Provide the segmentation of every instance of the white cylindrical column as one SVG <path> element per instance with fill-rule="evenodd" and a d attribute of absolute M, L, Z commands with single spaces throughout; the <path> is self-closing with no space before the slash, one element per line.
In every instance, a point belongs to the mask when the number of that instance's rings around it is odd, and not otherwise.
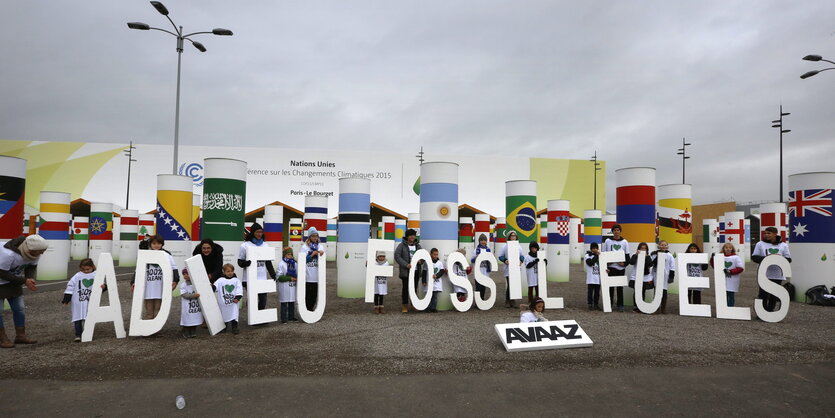
<path fill-rule="evenodd" d="M 120 258 L 121 248 L 121 216 L 114 216 L 113 219 L 113 232 L 112 230 L 113 239 L 111 247 L 112 247 L 112 257 L 113 261 L 118 262 Z M 119 214 L 122 212 L 118 208 L 114 207 L 115 212 Z"/>
<path fill-rule="evenodd" d="M 702 247 L 703 252 L 712 254 L 721 251 L 719 241 L 719 223 L 717 219 L 703 219 L 703 249 Z"/>
<path fill-rule="evenodd" d="M 280 205 L 267 205 L 265 208 L 265 212 L 263 220 L 264 236 L 265 242 L 269 245 L 276 248 L 282 248 L 283 244 L 283 227 L 284 207 Z M 281 252 L 279 250 L 277 257 L 281 256 Z"/>
<path fill-rule="evenodd" d="M 490 247 L 490 214 L 475 214 L 474 219 L 474 244 L 478 245 L 480 238 L 483 234 L 487 239 L 488 243 L 488 247 Z"/>
<path fill-rule="evenodd" d="M 733 244 L 737 255 L 746 262 L 750 261 L 750 251 L 746 251 L 746 242 L 748 242 L 745 229 L 746 220 L 743 212 L 740 211 L 725 212 L 725 227 L 724 231 L 725 241 Z"/>
<path fill-rule="evenodd" d="M 204 179 L 202 203 L 201 237 L 213 240 L 223 248 L 223 257 L 224 263 L 230 263 L 235 267 L 237 276 L 243 279 L 243 269 L 239 268 L 236 261 L 244 238 L 247 164 L 245 161 L 223 158 L 205 158 L 204 163 Z M 189 195 L 189 218 L 191 218 L 191 209 L 192 199 Z M 159 222 L 156 228 L 159 232 Z"/>
<path fill-rule="evenodd" d="M 670 251 L 676 258 L 679 253 L 684 253 L 692 240 L 692 187 L 688 184 L 669 184 L 658 186 L 657 191 L 657 214 L 659 240 L 664 240 L 668 242 Z M 673 294 L 678 294 L 679 277 L 675 277 L 675 282 L 668 285 L 668 293 Z"/>
<path fill-rule="evenodd" d="M 760 239 L 762 239 L 762 234 L 767 227 L 776 227 L 783 242 L 787 242 L 787 227 L 786 204 L 778 202 L 776 203 L 764 203 L 760 205 Z"/>
<path fill-rule="evenodd" d="M 609 238 L 613 237 L 611 230 L 613 225 L 617 223 L 617 214 L 603 214 L 602 219 L 601 240 L 604 241 Z"/>
<path fill-rule="evenodd" d="M 589 247 L 591 243 L 597 243 L 600 249 L 602 250 L 602 228 L 602 211 L 598 210 L 584 210 L 584 222 L 583 226 L 584 238 L 584 251 L 589 251 Z"/>
<path fill-rule="evenodd" d="M 494 250 L 495 254 L 500 254 L 505 246 L 507 241 L 505 233 L 506 231 L 506 217 L 496 217 L 495 234 L 495 241 Z"/>
<path fill-rule="evenodd" d="M 616 177 L 617 223 L 622 226 L 622 235 L 630 243 L 646 242 L 651 251 L 656 249 L 656 234 L 655 230 L 656 222 L 656 199 L 655 195 L 656 173 L 655 168 L 643 167 L 632 167 L 616 170 Z"/>
<path fill-rule="evenodd" d="M 138 226 L 139 226 L 137 237 L 137 241 L 143 241 L 151 236 L 155 235 L 156 228 L 155 227 L 155 214 L 139 214 L 139 222 Z"/>
<path fill-rule="evenodd" d="M 328 235 L 326 246 L 326 261 L 335 261 L 337 252 L 337 218 L 329 218 L 327 225 L 327 237 Z"/>
<path fill-rule="evenodd" d="M 437 248 L 446 268 L 446 257 L 458 248 L 458 164 L 447 162 L 430 162 L 421 164 L 420 169 L 421 188 L 420 197 L 421 246 L 425 249 Z M 448 310 L 452 308 L 452 303 L 448 296 L 452 291 L 452 287 L 447 276 L 442 279 L 443 285 L 443 291 L 438 299 L 438 310 Z"/>
<path fill-rule="evenodd" d="M 88 256 L 97 263 L 100 253 L 112 253 L 112 215 L 113 206 L 111 203 L 91 202 L 90 206 L 89 235 L 89 247 Z"/>
<path fill-rule="evenodd" d="M 569 253 L 570 263 L 575 264 L 582 262 L 584 255 L 582 237 L 582 227 L 581 218 L 569 218 Z"/>
<path fill-rule="evenodd" d="M 398 243 L 395 239 L 395 216 L 382 216 L 381 228 L 382 234 L 382 239 L 388 240 L 394 242 L 395 248 Z M 393 251 L 389 252 L 386 252 L 386 257 L 390 264 L 394 264 L 394 255 Z"/>
<path fill-rule="evenodd" d="M 292 249 L 295 256 L 298 256 L 302 243 L 302 238 L 303 218 L 289 218 L 290 229 L 290 233 L 289 244 Z"/>
<path fill-rule="evenodd" d="M 37 279 L 42 280 L 59 280 L 67 278 L 71 243 L 69 239 L 70 207 L 70 193 L 42 191 L 40 195 L 40 221 L 39 234 L 48 242 L 48 248 L 41 256 L 37 265 Z"/>
<path fill-rule="evenodd" d="M 87 258 L 88 252 L 88 229 L 89 217 L 84 217 L 78 216 L 73 218 L 73 233 L 71 247 L 71 259 L 79 261 Z"/>
<path fill-rule="evenodd" d="M 795 300 L 802 301 L 807 290 L 811 287 L 822 284 L 829 288 L 835 285 L 835 218 L 833 214 L 833 189 L 835 189 L 835 172 L 816 172 L 790 175 L 788 179 L 789 203 L 788 202 L 790 251 L 792 256 L 792 274 L 791 281 L 795 287 Z"/>
<path fill-rule="evenodd" d="M 173 257 L 179 269 L 185 266 L 184 259 L 192 257 L 192 250 L 190 234 L 192 215 L 192 196 L 193 182 L 192 177 L 167 174 L 158 174 L 157 179 L 157 208 L 155 228 L 156 234 L 162 236 L 165 242 L 164 247 Z"/>
<path fill-rule="evenodd" d="M 468 260 L 472 257 L 475 246 L 473 240 L 473 217 L 459 217 L 458 236 L 458 247 L 465 249 L 465 256 Z"/>
<path fill-rule="evenodd" d="M 201 231 L 200 233 L 202 219 L 201 218 L 201 214 L 202 202 L 200 194 L 193 193 L 192 202 L 192 222 L 190 235 L 193 242 L 197 242 L 201 241 Z"/>
<path fill-rule="evenodd" d="M 0 243 L 13 239 L 19 236 L 21 232 L 28 233 L 28 231 L 24 231 L 24 212 L 25 201 L 24 201 L 26 177 L 26 159 L 0 155 L 0 189 L 3 193 L 0 208 Z"/>
<path fill-rule="evenodd" d="M 407 223 L 407 229 L 414 229 L 417 233 L 416 237 L 419 241 L 420 237 L 420 213 L 409 213 Z"/>
<path fill-rule="evenodd" d="M 119 265 L 123 267 L 132 267 L 136 266 L 138 251 L 138 218 L 139 214 L 137 210 L 131 210 L 127 209 L 121 211 L 121 215 L 120 246 L 121 244 Z"/>
<path fill-rule="evenodd" d="M 559 282 L 565 282 L 569 281 L 570 248 L 570 230 L 571 226 L 570 207 L 570 201 L 566 200 L 549 200 L 547 204 L 547 237 L 548 241 L 547 250 L 547 255 L 548 263 L 546 268 L 548 281 Z"/>
<path fill-rule="evenodd" d="M 540 215 L 539 218 L 539 239 L 540 251 L 541 255 L 545 255 L 546 260 L 547 259 L 548 229 L 548 217 L 547 212 Z"/>
<path fill-rule="evenodd" d="M 337 268 L 337 296 L 344 298 L 363 298 L 365 293 L 365 273 L 370 225 L 370 180 L 363 178 L 340 178 L 339 183 L 339 212 L 337 226 L 337 242 L 339 254 L 336 258 Z"/>

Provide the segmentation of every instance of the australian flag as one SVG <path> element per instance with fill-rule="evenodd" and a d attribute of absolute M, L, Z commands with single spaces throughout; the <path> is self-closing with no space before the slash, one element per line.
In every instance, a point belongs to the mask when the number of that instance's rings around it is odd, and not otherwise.
<path fill-rule="evenodd" d="M 833 198 L 832 189 L 806 189 L 808 190 L 789 191 L 789 239 L 794 243 L 830 243 L 835 242 L 835 219 L 832 215 L 833 209 Z"/>

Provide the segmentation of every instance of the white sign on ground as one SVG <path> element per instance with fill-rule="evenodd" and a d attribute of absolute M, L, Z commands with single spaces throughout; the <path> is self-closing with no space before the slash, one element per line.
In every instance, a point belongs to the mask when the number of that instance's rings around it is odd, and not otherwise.
<path fill-rule="evenodd" d="M 507 351 L 512 352 L 551 349 L 574 348 L 591 347 L 594 343 L 575 320 L 561 320 L 555 321 L 524 323 L 496 324 L 495 329 L 498 336 Z"/>

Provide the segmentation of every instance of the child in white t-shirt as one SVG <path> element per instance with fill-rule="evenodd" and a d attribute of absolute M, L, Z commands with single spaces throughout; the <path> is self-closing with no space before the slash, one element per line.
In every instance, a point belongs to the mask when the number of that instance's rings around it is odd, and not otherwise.
<path fill-rule="evenodd" d="M 538 297 L 533 300 L 529 308 L 526 304 L 521 306 L 522 310 L 520 317 L 520 323 L 537 322 L 545 322 L 548 320 L 543 316 L 544 306 L 544 300 Z"/>
<path fill-rule="evenodd" d="M 196 337 L 196 330 L 198 326 L 203 324 L 203 316 L 199 300 L 200 294 L 196 292 L 195 288 L 191 280 L 188 270 L 184 268 L 182 274 L 184 280 L 180 283 L 179 287 L 181 299 L 181 316 L 180 323 L 182 330 L 182 336 L 185 338 L 192 338 Z"/>
<path fill-rule="evenodd" d="M 427 312 L 436 313 L 437 311 L 437 300 L 439 295 L 443 290 L 442 278 L 446 273 L 443 262 L 439 258 L 439 252 L 437 248 L 431 248 L 430 255 L 433 265 L 433 272 L 431 276 L 432 280 L 432 294 Z"/>
<path fill-rule="evenodd" d="M 387 293 L 387 276 L 375 276 L 374 312 L 380 314 L 384 313 L 384 297 Z M 379 266 L 386 265 L 387 263 L 386 255 L 384 251 L 378 251 L 376 254 L 376 264 Z"/>
<path fill-rule="evenodd" d="M 656 313 L 666 314 L 666 308 L 668 284 L 674 282 L 675 270 L 675 260 L 673 256 L 669 251 L 669 243 L 665 240 L 661 240 L 658 244 L 658 250 L 653 261 L 654 266 L 653 271 L 654 282 L 656 287 L 662 287 L 662 298 L 661 303 Z M 666 270 L 667 274 L 663 274 Z"/>
<path fill-rule="evenodd" d="M 529 245 L 529 253 L 525 255 L 523 262 L 525 267 L 528 287 L 528 299 L 531 304 L 535 298 L 539 298 L 539 293 L 538 288 L 539 284 L 538 265 L 539 260 L 538 256 L 539 246 L 537 242 L 531 242 Z"/>
<path fill-rule="evenodd" d="M 584 259 L 586 272 L 587 296 L 588 310 L 600 310 L 599 304 L 600 294 L 600 275 L 599 256 L 600 252 L 598 243 L 590 243 L 590 250 L 586 252 Z"/>
<path fill-rule="evenodd" d="M 83 331 L 84 322 L 87 315 L 89 299 L 92 292 L 92 287 L 95 275 L 95 265 L 91 258 L 85 258 L 80 263 L 79 268 L 79 272 L 69 279 L 63 297 L 62 303 L 66 305 L 71 303 L 72 315 L 72 320 L 75 330 L 75 342 L 80 342 Z"/>
<path fill-rule="evenodd" d="M 470 274 L 472 270 L 471 266 L 464 267 L 459 263 L 454 263 L 451 268 L 454 274 L 460 277 L 466 277 Z M 462 302 L 466 299 L 466 290 L 462 287 L 454 285 L 453 290 L 456 294 L 458 300 Z M 459 248 L 457 251 L 465 256 L 467 251 L 463 248 Z"/>
<path fill-rule="evenodd" d="M 739 291 L 740 281 L 740 275 L 744 270 L 744 263 L 740 257 L 736 255 L 733 244 L 729 243 L 726 243 L 721 247 L 725 258 L 724 262 L 724 266 L 717 266 L 713 264 L 713 258 L 711 258 L 710 263 L 715 268 L 723 269 L 726 279 L 726 286 L 727 306 L 731 307 L 735 306 L 735 294 Z"/>
<path fill-rule="evenodd" d="M 238 303 L 243 297 L 242 285 L 240 280 L 235 276 L 234 267 L 231 263 L 223 264 L 223 276 L 216 281 L 214 285 L 218 303 L 223 320 L 226 324 L 226 329 L 236 335 L 239 333 L 238 325 L 239 309 Z"/>
<path fill-rule="evenodd" d="M 278 262 L 277 281 L 277 289 L 279 294 L 280 314 L 281 323 L 286 323 L 289 321 L 298 321 L 295 317 L 295 304 L 297 297 L 296 293 L 298 264 L 294 258 L 292 247 L 283 247 L 282 254 L 282 259 Z"/>

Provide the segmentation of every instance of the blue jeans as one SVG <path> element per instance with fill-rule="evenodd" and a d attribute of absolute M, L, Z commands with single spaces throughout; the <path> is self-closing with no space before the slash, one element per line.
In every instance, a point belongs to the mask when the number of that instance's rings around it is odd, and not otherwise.
<path fill-rule="evenodd" d="M 735 306 L 735 294 L 736 292 L 727 291 L 726 293 L 727 295 L 727 306 L 731 307 Z"/>
<path fill-rule="evenodd" d="M 18 297 L 7 298 L 10 306 L 13 313 L 13 321 L 15 327 L 21 327 L 25 326 L 25 313 L 24 311 L 25 307 L 24 303 L 23 296 L 16 296 Z M 0 315 L 0 328 L 4 328 L 3 315 Z M 0 299 L 0 303 L 2 303 L 2 299 Z"/>
<path fill-rule="evenodd" d="M 73 321 L 75 332 L 75 336 L 77 337 L 81 337 L 83 332 L 83 330 L 84 320 Z"/>
<path fill-rule="evenodd" d="M 295 320 L 295 302 L 280 302 L 280 318 L 283 323 L 289 320 Z"/>
<path fill-rule="evenodd" d="M 432 294 L 429 305 L 429 308 L 428 306 L 429 311 L 433 311 L 436 310 L 437 304 L 438 295 L 442 292 L 440 291 L 433 291 Z"/>

